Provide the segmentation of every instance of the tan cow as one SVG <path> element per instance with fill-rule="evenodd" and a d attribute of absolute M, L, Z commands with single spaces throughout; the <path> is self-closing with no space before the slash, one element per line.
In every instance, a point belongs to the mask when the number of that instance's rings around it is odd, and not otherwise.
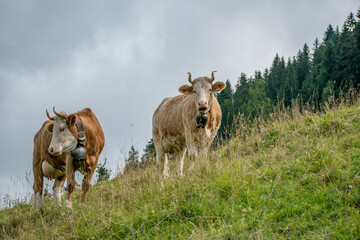
<path fill-rule="evenodd" d="M 168 175 L 168 163 L 167 154 L 176 154 L 177 174 L 183 176 L 183 161 L 186 150 L 188 151 L 190 162 L 190 171 L 194 166 L 194 162 L 198 155 L 206 159 L 208 150 L 220 126 L 222 114 L 220 106 L 214 94 L 224 89 L 226 85 L 222 82 L 218 82 L 214 83 L 214 70 L 211 78 L 207 77 L 201 77 L 191 80 L 191 74 L 189 73 L 189 81 L 192 86 L 184 85 L 178 89 L 183 94 L 173 97 L 165 98 L 154 113 L 152 121 L 152 127 L 153 139 L 156 151 L 158 169 L 162 177 L 166 178 Z M 198 112 L 202 114 L 207 114 L 208 120 L 204 128 L 196 128 L 195 117 Z"/>
<path fill-rule="evenodd" d="M 87 202 L 87 193 L 89 189 L 92 176 L 97 166 L 99 156 L 103 148 L 105 141 L 103 130 L 94 113 L 88 107 L 78 112 L 68 115 L 63 112 L 58 113 L 53 108 L 55 116 L 51 117 L 46 109 L 49 120 L 45 121 L 41 128 L 36 134 L 34 138 L 33 165 L 34 181 L 35 203 L 35 207 L 37 211 L 41 209 L 43 186 L 43 178 L 56 179 L 53 187 L 55 203 L 55 207 L 59 205 L 61 201 L 61 194 L 65 179 L 68 179 L 67 189 L 68 193 L 65 205 L 71 208 L 71 195 L 75 187 L 75 171 L 78 170 L 85 175 L 82 182 L 82 187 L 83 193 L 81 199 L 83 202 Z M 78 149 L 83 150 L 82 160 L 77 160 L 73 159 L 74 153 Z"/>

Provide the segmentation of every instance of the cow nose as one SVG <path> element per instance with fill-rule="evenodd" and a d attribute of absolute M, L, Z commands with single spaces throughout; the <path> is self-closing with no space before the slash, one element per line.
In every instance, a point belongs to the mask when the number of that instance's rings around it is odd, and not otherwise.
<path fill-rule="evenodd" d="M 200 101 L 199 103 L 198 101 L 198 106 L 201 107 L 207 107 L 207 101 Z"/>

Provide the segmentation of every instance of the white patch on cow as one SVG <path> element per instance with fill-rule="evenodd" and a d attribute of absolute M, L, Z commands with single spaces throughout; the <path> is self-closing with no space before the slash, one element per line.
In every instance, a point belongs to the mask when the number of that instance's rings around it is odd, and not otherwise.
<path fill-rule="evenodd" d="M 212 134 L 212 133 L 209 128 L 203 128 L 205 129 L 201 129 L 201 133 L 206 140 L 209 140 L 206 138 L 210 138 Z"/>
<path fill-rule="evenodd" d="M 183 176 L 183 172 L 184 158 L 186 150 L 185 149 L 181 152 L 178 152 L 176 158 L 177 172 L 178 176 Z"/>
<path fill-rule="evenodd" d="M 59 206 L 61 202 L 62 188 L 61 186 L 56 186 L 54 190 L 54 197 L 55 203 L 55 207 L 58 207 Z"/>
<path fill-rule="evenodd" d="M 66 198 L 65 203 L 64 205 L 69 208 L 72 208 L 72 203 L 67 199 Z"/>
<path fill-rule="evenodd" d="M 211 93 L 212 95 L 211 88 L 211 83 L 210 83 L 206 81 L 205 82 L 201 81 L 203 82 L 194 82 L 193 87 L 194 92 L 196 93 L 195 98 L 194 97 L 196 107 L 198 107 L 198 104 L 201 102 L 206 102 L 207 108 L 206 113 L 211 106 Z"/>
<path fill-rule="evenodd" d="M 35 207 L 36 211 L 39 211 L 42 207 L 42 197 L 40 193 L 41 192 L 37 192 L 35 195 Z"/>
<path fill-rule="evenodd" d="M 181 161 L 178 161 L 177 166 L 177 172 L 178 176 L 182 177 L 183 175 L 183 160 L 179 160 Z"/>
<path fill-rule="evenodd" d="M 42 171 L 45 177 L 48 178 L 52 179 L 57 178 L 61 176 L 65 175 L 65 171 L 62 171 L 53 167 L 53 166 L 46 161 L 43 161 L 42 164 Z"/>
<path fill-rule="evenodd" d="M 68 127 L 66 120 L 55 115 L 55 119 L 53 129 L 53 135 L 49 148 L 53 148 L 54 152 L 54 155 L 60 155 L 63 153 L 72 151 L 76 147 L 77 143 L 76 139 L 71 132 Z"/>
<path fill-rule="evenodd" d="M 87 175 L 86 171 L 84 169 L 80 168 L 79 167 L 78 171 L 85 176 Z"/>

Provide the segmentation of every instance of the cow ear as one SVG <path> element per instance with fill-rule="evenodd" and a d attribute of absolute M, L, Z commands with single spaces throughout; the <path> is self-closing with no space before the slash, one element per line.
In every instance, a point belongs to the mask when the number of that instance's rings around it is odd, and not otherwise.
<path fill-rule="evenodd" d="M 52 123 L 47 126 L 47 129 L 49 132 L 53 132 L 53 128 L 54 124 Z"/>
<path fill-rule="evenodd" d="M 227 85 L 223 82 L 219 81 L 217 82 L 212 85 L 212 91 L 215 92 L 219 92 L 223 90 L 226 86 Z"/>
<path fill-rule="evenodd" d="M 77 116 L 74 114 L 72 114 L 68 116 L 68 121 L 67 119 L 68 125 L 70 127 L 74 126 L 77 120 Z"/>
<path fill-rule="evenodd" d="M 193 91 L 192 87 L 187 85 L 184 85 L 180 87 L 179 90 L 180 93 L 184 93 L 184 94 L 188 95 L 193 92 Z"/>

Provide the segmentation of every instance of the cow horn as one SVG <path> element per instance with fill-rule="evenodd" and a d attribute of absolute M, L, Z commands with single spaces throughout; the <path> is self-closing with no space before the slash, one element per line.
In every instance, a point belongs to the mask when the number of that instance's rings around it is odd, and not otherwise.
<path fill-rule="evenodd" d="M 66 113 L 60 112 L 62 113 L 59 113 L 55 111 L 55 107 L 53 107 L 53 110 L 55 114 L 59 117 L 64 118 L 67 116 Z"/>
<path fill-rule="evenodd" d="M 215 70 L 213 72 L 212 70 L 211 77 L 211 82 L 213 82 L 215 80 L 214 73 L 218 71 Z"/>
<path fill-rule="evenodd" d="M 48 118 L 50 119 L 48 120 L 54 120 L 54 116 L 51 117 L 47 109 L 46 108 L 46 113 Z"/>
<path fill-rule="evenodd" d="M 193 83 L 191 73 L 189 72 L 188 71 L 189 77 L 188 79 L 190 83 Z"/>

